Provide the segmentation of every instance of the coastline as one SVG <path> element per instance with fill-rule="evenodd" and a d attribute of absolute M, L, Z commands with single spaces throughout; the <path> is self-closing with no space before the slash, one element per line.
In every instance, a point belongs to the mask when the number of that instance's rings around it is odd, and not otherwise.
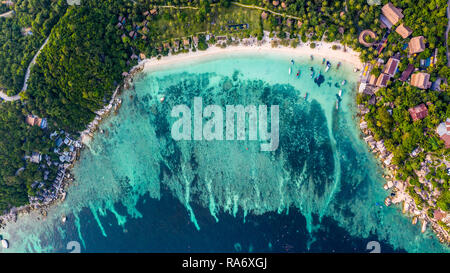
<path fill-rule="evenodd" d="M 128 72 L 123 80 L 114 91 L 108 104 L 101 109 L 95 112 L 96 116 L 87 126 L 85 130 L 81 132 L 77 141 L 81 142 L 82 146 L 76 150 L 77 157 L 65 171 L 65 177 L 61 183 L 61 192 L 53 201 L 38 207 L 29 205 L 14 210 L 16 217 L 30 212 L 30 210 L 40 210 L 45 217 L 47 208 L 59 202 L 63 202 L 66 196 L 66 190 L 70 185 L 73 180 L 71 169 L 78 160 L 80 152 L 93 137 L 103 119 L 119 109 L 122 101 L 118 96 L 124 91 L 132 87 L 134 77 L 139 73 L 145 71 L 159 70 L 178 64 L 195 60 L 207 60 L 211 58 L 217 58 L 226 55 L 249 53 L 254 54 L 271 54 L 276 53 L 285 54 L 291 57 L 307 57 L 311 55 L 344 62 L 351 65 L 355 68 L 362 70 L 363 66 L 359 58 L 359 54 L 348 47 L 345 52 L 341 48 L 336 50 L 332 49 L 333 45 L 343 46 L 338 43 L 333 43 L 317 42 L 315 48 L 310 48 L 308 43 L 301 44 L 295 48 L 278 45 L 273 48 L 271 44 L 272 39 L 265 36 L 262 41 L 257 41 L 255 38 L 243 39 L 248 40 L 247 44 L 231 45 L 224 48 L 217 46 L 210 46 L 206 51 L 198 51 L 165 56 L 160 59 L 157 58 L 145 59 L 141 61 Z M 388 185 L 394 183 L 395 168 L 384 163 L 377 153 L 375 156 L 380 160 L 385 170 L 389 173 L 389 177 L 384 177 Z M 415 209 L 414 200 L 405 192 L 405 200 L 409 198 L 408 202 L 412 200 L 414 205 L 408 208 Z M 438 224 L 428 220 L 426 214 L 423 219 L 430 222 L 433 227 Z M 0 216 L 0 223 L 3 219 L 4 216 Z M 364 129 L 360 131 L 364 134 Z"/>

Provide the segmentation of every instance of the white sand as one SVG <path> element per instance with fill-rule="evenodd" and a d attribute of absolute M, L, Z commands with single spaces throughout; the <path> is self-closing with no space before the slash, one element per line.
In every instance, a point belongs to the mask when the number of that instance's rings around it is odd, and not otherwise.
<path fill-rule="evenodd" d="M 253 45 L 245 45 L 241 44 L 237 46 L 228 46 L 224 48 L 213 46 L 204 51 L 199 51 L 186 53 L 182 53 L 175 55 L 164 56 L 159 60 L 156 58 L 147 59 L 142 62 L 145 71 L 162 69 L 171 65 L 192 61 L 204 60 L 211 59 L 226 55 L 233 55 L 242 53 L 260 55 L 258 54 L 265 55 L 273 53 L 282 54 L 289 56 L 293 58 L 300 56 L 304 56 L 308 57 L 312 55 L 316 58 L 318 57 L 347 63 L 360 70 L 364 67 L 359 58 L 359 53 L 349 48 L 348 47 L 346 52 L 343 51 L 343 46 L 337 43 L 328 43 L 322 42 L 316 43 L 316 48 L 312 49 L 309 47 L 309 43 L 302 44 L 295 48 L 279 46 L 272 49 L 271 43 L 266 40 L 266 42 L 259 46 L 253 43 Z M 337 50 L 331 49 L 333 45 L 337 45 L 341 48 Z"/>

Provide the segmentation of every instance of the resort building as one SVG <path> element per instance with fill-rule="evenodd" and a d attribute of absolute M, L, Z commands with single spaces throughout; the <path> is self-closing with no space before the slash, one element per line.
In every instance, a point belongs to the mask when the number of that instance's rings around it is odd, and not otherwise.
<path fill-rule="evenodd" d="M 447 120 L 438 125 L 437 129 L 436 131 L 440 138 L 444 141 L 445 145 L 446 148 L 450 148 L 450 118 L 447 118 Z"/>
<path fill-rule="evenodd" d="M 412 56 L 412 54 L 416 54 L 424 51 L 425 49 L 424 37 L 423 36 L 419 36 L 411 39 L 409 43 L 409 52 Z"/>
<path fill-rule="evenodd" d="M 369 78 L 368 84 L 371 85 L 376 85 L 377 79 L 377 77 L 376 76 L 372 74 Z"/>
<path fill-rule="evenodd" d="M 38 126 L 43 129 L 47 127 L 47 122 L 45 118 L 40 118 L 33 115 L 28 115 L 26 118 L 26 123 L 30 125 L 31 126 Z"/>
<path fill-rule="evenodd" d="M 417 87 L 421 89 L 428 89 L 431 85 L 430 81 L 429 83 L 430 76 L 428 73 L 418 72 L 420 73 L 416 73 L 411 76 L 411 85 Z"/>
<path fill-rule="evenodd" d="M 261 18 L 264 20 L 266 20 L 268 16 L 268 13 L 264 11 L 261 13 Z"/>
<path fill-rule="evenodd" d="M 199 41 L 198 36 L 194 36 L 192 37 L 193 43 L 196 49 L 198 47 L 198 43 Z"/>
<path fill-rule="evenodd" d="M 30 158 L 30 162 L 34 163 L 39 164 L 42 158 L 41 154 L 37 152 L 33 152 L 31 157 Z"/>
<path fill-rule="evenodd" d="M 409 109 L 409 112 L 413 121 L 417 121 L 417 120 L 425 118 L 428 114 L 428 110 L 425 104 L 424 105 L 423 103 L 419 105 Z"/>
<path fill-rule="evenodd" d="M 376 86 L 381 87 L 386 87 L 388 82 L 390 78 L 389 75 L 382 73 L 381 73 L 377 80 L 376 85 Z"/>
<path fill-rule="evenodd" d="M 275 7 L 279 5 L 279 1 L 275 0 L 272 2 L 273 6 L 275 6 Z"/>
<path fill-rule="evenodd" d="M 372 30 L 368 29 L 366 29 L 361 32 L 358 39 L 359 43 L 360 43 L 366 47 L 368 47 L 372 46 L 375 42 L 377 36 L 376 35 Z M 370 39 L 370 42 L 366 41 L 366 39 Z M 369 38 L 366 38 L 367 37 Z"/>
<path fill-rule="evenodd" d="M 381 19 L 384 24 L 386 20 L 383 19 L 387 19 L 387 20 L 389 24 L 386 25 L 386 27 L 390 28 L 394 25 L 398 23 L 398 21 L 402 19 L 404 16 L 401 9 L 396 8 L 393 4 L 389 2 L 389 3 L 383 6 L 381 11 L 382 11 Z"/>
<path fill-rule="evenodd" d="M 404 82 L 407 81 L 410 76 L 414 70 L 415 69 L 414 65 L 410 64 L 409 64 L 407 68 L 403 72 L 399 80 Z"/>
<path fill-rule="evenodd" d="M 405 39 L 410 35 L 411 35 L 413 31 L 408 27 L 406 26 L 402 23 L 397 27 L 395 31 L 404 39 Z"/>
<path fill-rule="evenodd" d="M 394 76 L 397 71 L 398 66 L 399 62 L 399 60 L 391 57 L 388 61 L 384 69 L 383 73 L 389 75 L 390 77 L 394 77 Z"/>

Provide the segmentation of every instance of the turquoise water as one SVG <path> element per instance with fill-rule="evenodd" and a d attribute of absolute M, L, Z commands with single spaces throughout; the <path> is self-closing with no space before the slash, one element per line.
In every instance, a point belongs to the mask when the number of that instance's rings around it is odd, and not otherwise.
<path fill-rule="evenodd" d="M 321 61 L 297 58 L 294 65 L 290 64 L 291 56 L 275 55 L 232 55 L 181 63 L 142 73 L 136 77 L 134 88 L 122 94 L 123 103 L 119 113 L 108 118 L 101 126 L 105 133 L 96 135 L 83 152 L 73 171 L 76 182 L 70 187 L 66 201 L 51 208 L 45 218 L 36 214 L 20 217 L 17 223 L 10 224 L 0 233 L 12 243 L 8 251 L 27 252 L 67 252 L 67 243 L 73 240 L 80 243 L 82 252 L 216 252 L 271 252 L 332 252 L 367 252 L 366 245 L 369 241 L 379 241 L 383 251 L 434 252 L 448 252 L 430 231 L 421 234 L 419 226 L 410 225 L 410 219 L 401 214 L 400 208 L 380 206 L 389 193 L 384 190 L 381 170 L 361 139 L 353 116 L 357 74 L 351 72 L 352 67 L 344 65 L 337 71 L 335 61 L 331 70 L 325 73 Z M 280 146 L 275 152 L 261 152 L 258 141 L 175 141 L 171 136 L 171 126 L 175 120 L 169 115 L 172 107 L 179 104 L 192 105 L 194 97 L 202 97 L 204 105 L 280 105 Z M 313 66 L 316 74 L 321 70 L 324 80 L 319 87 L 310 77 L 309 66 Z M 339 110 L 334 109 L 339 88 L 344 91 Z M 63 224 L 60 219 L 64 214 L 68 220 Z M 339 86 L 345 78 L 348 84 Z M 296 78 L 297 70 L 301 71 L 300 77 Z"/>

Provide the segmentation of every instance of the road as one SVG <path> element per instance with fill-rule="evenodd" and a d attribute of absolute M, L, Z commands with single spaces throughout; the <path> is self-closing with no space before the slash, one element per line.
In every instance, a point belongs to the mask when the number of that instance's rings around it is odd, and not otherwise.
<path fill-rule="evenodd" d="M 37 58 L 41 52 L 42 50 L 48 42 L 49 41 L 49 37 L 47 37 L 45 41 L 33 58 L 28 67 L 25 75 L 23 87 L 21 91 L 17 94 L 14 96 L 9 96 L 6 94 L 0 91 L 0 98 L 1 98 L 5 101 L 13 101 L 20 100 L 20 93 L 21 93 L 27 90 L 28 84 L 28 79 L 29 79 L 32 66 L 35 64 Z"/>

